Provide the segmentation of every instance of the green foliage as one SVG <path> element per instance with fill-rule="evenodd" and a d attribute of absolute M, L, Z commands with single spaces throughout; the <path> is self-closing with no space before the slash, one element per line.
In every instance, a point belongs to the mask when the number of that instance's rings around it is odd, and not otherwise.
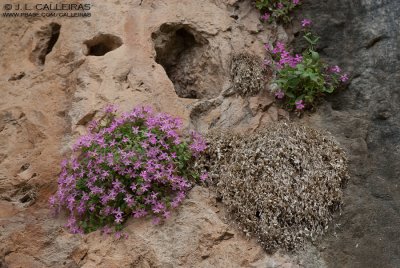
<path fill-rule="evenodd" d="M 63 208 L 68 211 L 69 217 L 67 226 L 72 233 L 88 233 L 103 227 L 103 231 L 108 233 L 113 226 L 119 235 L 125 221 L 130 217 L 138 218 L 151 215 L 155 224 L 168 218 L 172 209 L 181 204 L 187 192 L 194 183 L 205 180 L 208 175 L 197 173 L 193 166 L 193 162 L 206 147 L 205 142 L 198 133 L 193 132 L 189 135 L 182 135 L 182 123 L 180 119 L 163 113 L 155 114 L 149 107 L 138 107 L 118 118 L 113 107 L 106 107 L 105 115 L 98 121 L 90 123 L 89 133 L 79 138 L 74 147 L 74 153 L 69 161 L 63 161 L 62 168 L 59 178 L 59 185 L 57 193 L 50 199 L 50 203 L 58 211 Z"/>
<path fill-rule="evenodd" d="M 273 21 L 287 23 L 291 22 L 292 18 L 291 14 L 293 9 L 294 9 L 300 5 L 300 1 L 292 0 L 256 0 L 255 3 L 256 8 L 263 14 L 262 19 L 269 22 Z"/>
<path fill-rule="evenodd" d="M 339 87 L 341 82 L 347 82 L 347 74 L 340 74 L 341 70 L 338 66 L 328 67 L 321 59 L 319 53 L 314 49 L 319 39 L 319 38 L 310 32 L 305 30 L 304 38 L 308 43 L 308 48 L 303 51 L 302 55 L 291 56 L 282 43 L 278 43 L 276 47 L 271 52 L 277 72 L 276 78 L 274 81 L 280 90 L 274 94 L 277 98 L 282 100 L 284 104 L 287 108 L 300 110 L 313 108 L 317 100 L 326 94 L 331 94 Z"/>

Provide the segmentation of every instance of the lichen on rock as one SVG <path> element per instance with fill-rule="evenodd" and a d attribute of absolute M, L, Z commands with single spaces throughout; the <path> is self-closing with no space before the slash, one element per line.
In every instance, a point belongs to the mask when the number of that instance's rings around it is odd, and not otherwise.
<path fill-rule="evenodd" d="M 213 131 L 208 135 L 209 147 L 204 161 L 198 164 L 203 168 L 208 169 L 211 180 L 211 186 L 221 198 L 223 203 L 227 206 L 232 218 L 245 233 L 256 236 L 265 249 L 270 251 L 279 248 L 290 250 L 296 249 L 307 239 L 314 239 L 326 230 L 334 212 L 338 210 L 342 203 L 342 190 L 348 179 L 347 161 L 345 153 L 331 137 L 311 128 L 291 123 L 280 122 L 264 130 L 251 135 L 235 134 Z"/>

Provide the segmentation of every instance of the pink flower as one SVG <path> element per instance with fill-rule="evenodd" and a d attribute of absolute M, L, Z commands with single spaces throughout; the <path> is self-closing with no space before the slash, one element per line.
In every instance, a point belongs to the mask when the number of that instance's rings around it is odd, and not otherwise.
<path fill-rule="evenodd" d="M 334 73 L 340 73 L 341 72 L 341 68 L 340 67 L 336 65 L 336 66 L 331 67 L 330 71 Z"/>
<path fill-rule="evenodd" d="M 348 75 L 349 74 L 344 74 L 340 77 L 340 81 L 344 83 L 345 82 L 347 82 L 349 78 Z"/>
<path fill-rule="evenodd" d="M 208 175 L 207 173 L 206 173 L 204 173 L 200 175 L 200 179 L 203 183 L 206 179 L 207 181 Z"/>
<path fill-rule="evenodd" d="M 275 93 L 275 97 L 278 99 L 283 99 L 283 98 L 285 95 L 283 91 L 278 91 Z"/>
<path fill-rule="evenodd" d="M 132 127 L 132 131 L 134 134 L 138 134 L 139 130 L 139 127 Z"/>
<path fill-rule="evenodd" d="M 296 63 L 297 64 L 301 62 L 302 62 L 303 58 L 301 55 L 296 54 L 294 60 Z"/>
<path fill-rule="evenodd" d="M 270 46 L 267 42 L 266 44 L 265 42 L 264 47 L 266 51 L 270 51 Z"/>
<path fill-rule="evenodd" d="M 167 219 L 170 217 L 170 212 L 169 211 L 165 211 L 163 214 L 164 218 Z"/>
<path fill-rule="evenodd" d="M 102 233 L 105 235 L 107 235 L 111 234 L 112 230 L 109 226 L 104 226 L 102 229 Z"/>
<path fill-rule="evenodd" d="M 296 108 L 296 109 L 300 110 L 304 109 L 305 105 L 304 107 L 304 103 L 303 100 L 299 100 L 295 102 Z"/>
<path fill-rule="evenodd" d="M 56 201 L 56 200 L 55 196 L 51 196 L 49 200 L 50 205 L 53 206 L 55 205 Z"/>
<path fill-rule="evenodd" d="M 263 65 L 266 66 L 270 65 L 271 63 L 271 61 L 267 59 L 266 58 L 263 62 Z"/>
<path fill-rule="evenodd" d="M 265 20 L 263 21 L 268 21 L 270 17 L 270 14 L 269 13 L 265 13 L 265 14 L 261 16 L 261 19 Z"/>
<path fill-rule="evenodd" d="M 117 111 L 118 109 L 119 108 L 115 105 L 110 104 L 112 105 L 108 105 L 104 108 L 104 112 L 107 113 L 113 113 Z"/>
<path fill-rule="evenodd" d="M 115 233 L 115 238 L 119 240 L 122 236 L 122 232 L 119 231 Z"/>
<path fill-rule="evenodd" d="M 281 42 L 278 41 L 276 44 L 275 48 L 272 50 L 272 54 L 282 53 L 285 52 L 285 44 Z"/>
<path fill-rule="evenodd" d="M 295 5 L 299 4 L 300 0 L 293 0 L 293 4 Z"/>
<path fill-rule="evenodd" d="M 122 223 L 123 220 L 122 217 L 118 216 L 115 216 L 115 223 L 120 224 L 118 223 Z"/>
<path fill-rule="evenodd" d="M 277 5 L 277 7 L 278 9 L 282 9 L 284 6 L 280 1 Z"/>
<path fill-rule="evenodd" d="M 161 220 L 159 217 L 156 217 L 152 219 L 152 223 L 155 225 L 156 225 L 160 224 Z"/>
<path fill-rule="evenodd" d="M 308 19 L 303 19 L 301 22 L 302 27 L 307 27 L 311 25 L 312 21 Z"/>

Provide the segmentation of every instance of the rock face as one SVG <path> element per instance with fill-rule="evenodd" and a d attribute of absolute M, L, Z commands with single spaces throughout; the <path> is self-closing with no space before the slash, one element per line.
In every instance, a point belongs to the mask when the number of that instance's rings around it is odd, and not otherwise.
<path fill-rule="evenodd" d="M 256 96 L 242 97 L 231 91 L 232 85 L 230 74 L 232 56 L 244 51 L 262 58 L 264 50 L 262 41 L 276 38 L 276 34 L 269 32 L 258 33 L 261 26 L 258 13 L 248 2 L 229 0 L 199 0 L 131 1 L 93 2 L 91 18 L 1 18 L 0 71 L 0 267 L 245 267 L 285 266 L 294 267 L 286 257 L 267 255 L 258 244 L 243 237 L 232 227 L 226 224 L 214 204 L 212 195 L 202 188 L 194 189 L 185 203 L 164 226 L 153 226 L 149 221 L 129 222 L 126 229 L 131 236 L 128 240 L 114 241 L 94 233 L 84 238 L 68 234 L 62 227 L 66 219 L 53 219 L 48 209 L 47 198 L 55 192 L 60 161 L 69 151 L 72 140 L 85 130 L 87 123 L 97 116 L 99 110 L 108 103 L 116 103 L 125 111 L 139 104 L 148 104 L 158 110 L 182 117 L 186 126 L 205 131 L 215 126 L 251 130 L 265 126 L 286 114 L 274 107 L 272 98 L 263 92 Z"/>
<path fill-rule="evenodd" d="M 243 236 L 221 221 L 218 215 L 223 213 L 222 208 L 218 208 L 215 198 L 208 190 L 197 186 L 190 192 L 190 197 L 172 219 L 161 226 L 154 227 L 150 221 L 142 220 L 133 222 L 125 229 L 131 235 L 128 239 L 115 242 L 113 238 L 100 236 L 96 233 L 89 235 L 88 240 L 73 253 L 79 261 L 79 265 L 83 267 L 119 267 L 123 266 L 138 267 L 263 267 L 259 263 L 265 254 L 253 240 L 247 241 Z M 276 255 L 268 261 L 274 260 L 277 265 L 291 265 L 287 257 Z"/>
<path fill-rule="evenodd" d="M 300 16 L 313 19 L 314 28 L 321 37 L 320 51 L 328 61 L 342 66 L 351 73 L 352 77 L 349 88 L 333 97 L 310 120 L 314 125 L 330 130 L 349 152 L 352 178 L 345 194 L 345 207 L 333 234 L 322 241 L 321 247 L 326 249 L 321 253 L 330 267 L 399 267 L 400 263 L 400 146 L 400 29 L 398 15 L 400 11 L 400 2 L 395 0 L 378 1 L 362 0 L 347 0 L 329 1 L 309 0 L 303 7 Z"/>
<path fill-rule="evenodd" d="M 153 226 L 150 220 L 137 220 L 129 222 L 125 230 L 130 236 L 126 239 L 115 240 L 113 236 L 102 236 L 97 231 L 84 237 L 68 234 L 61 226 L 64 219 L 54 220 L 45 209 L 33 208 L 23 214 L 21 213 L 7 220 L 2 220 L 2 225 L 7 225 L 2 231 L 2 235 L 6 236 L 7 240 L 2 240 L 0 264 L 6 267 L 264 267 L 268 264 L 279 265 L 287 265 L 284 267 L 296 267 L 288 257 L 276 254 L 272 257 L 268 256 L 264 252 L 254 240 L 249 240 L 221 220 L 224 214 L 223 208 L 219 208 L 214 196 L 206 189 L 201 187 L 196 187 L 191 192 L 189 197 L 169 221 L 160 226 Z M 28 221 L 22 229 L 20 221 Z"/>
<path fill-rule="evenodd" d="M 348 90 L 334 97 L 310 120 L 315 125 L 333 132 L 348 150 L 351 162 L 352 178 L 346 193 L 344 214 L 332 234 L 320 243 L 320 252 L 313 247 L 303 258 L 264 254 L 259 245 L 247 240 L 224 222 L 222 209 L 215 206 L 212 196 L 203 188 L 194 189 L 185 203 L 164 226 L 153 226 L 147 221 L 130 221 L 126 228 L 131 237 L 127 240 L 114 241 L 94 233 L 83 238 L 66 233 L 62 226 L 66 219 L 53 219 L 48 210 L 47 199 L 55 190 L 60 160 L 69 150 L 72 140 L 85 130 L 87 123 L 97 116 L 98 110 L 108 103 L 115 103 L 125 110 L 139 104 L 152 105 L 157 109 L 183 118 L 186 126 L 205 132 L 214 127 L 234 129 L 244 133 L 262 128 L 288 114 L 274 106 L 272 97 L 262 91 L 256 96 L 241 97 L 235 91 L 230 76 L 232 56 L 244 52 L 263 58 L 263 43 L 288 38 L 281 27 L 260 32 L 259 14 L 248 1 L 228 0 L 117 0 L 92 2 L 91 18 L 0 18 L 0 65 L 0 267 L 293 267 L 298 263 L 306 267 L 399 267 L 400 190 L 398 186 L 400 151 L 399 100 L 399 30 L 397 15 L 400 10 L 396 0 L 374 1 L 367 0 L 307 1 L 303 8 L 315 22 L 322 37 L 321 49 L 326 59 L 333 59 L 351 71 L 353 78 Z M 34 0 L 28 3 L 41 3 Z"/>

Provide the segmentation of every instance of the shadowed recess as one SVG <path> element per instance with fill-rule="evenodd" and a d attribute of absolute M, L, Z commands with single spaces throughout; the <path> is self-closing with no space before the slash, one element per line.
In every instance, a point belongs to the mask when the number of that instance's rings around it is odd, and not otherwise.
<path fill-rule="evenodd" d="M 91 39 L 84 42 L 86 46 L 86 51 L 83 53 L 88 56 L 103 56 L 109 52 L 114 50 L 121 46 L 123 43 L 120 37 L 110 34 L 99 34 L 97 35 Z"/>
<path fill-rule="evenodd" d="M 174 85 L 175 90 L 178 96 L 184 98 L 193 98 L 195 99 L 203 97 L 199 91 L 198 84 L 199 80 L 194 70 L 192 64 L 201 57 L 204 47 L 209 42 L 198 33 L 198 32 L 188 25 L 170 24 L 163 24 L 158 31 L 153 33 L 152 36 L 155 46 L 156 56 L 156 62 L 163 66 L 168 76 Z"/>
<path fill-rule="evenodd" d="M 45 63 L 46 57 L 52 50 L 58 40 L 60 33 L 61 25 L 57 23 L 51 23 L 47 25 L 40 28 L 41 29 L 35 33 L 35 37 L 37 40 L 34 50 L 30 53 L 30 60 L 37 65 L 44 65 Z"/>

